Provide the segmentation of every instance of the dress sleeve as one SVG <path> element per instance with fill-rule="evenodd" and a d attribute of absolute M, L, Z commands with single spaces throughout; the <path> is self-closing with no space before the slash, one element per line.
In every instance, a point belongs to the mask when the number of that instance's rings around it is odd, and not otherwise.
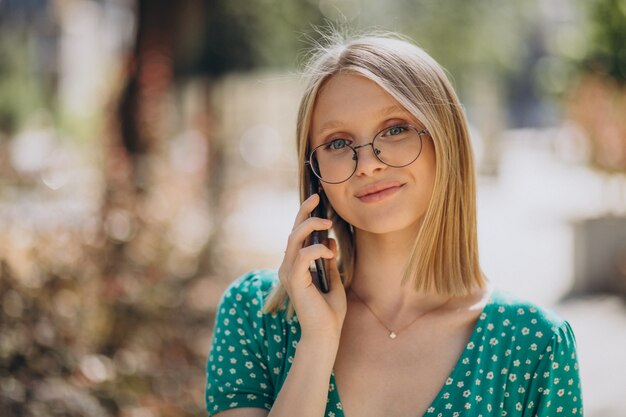
<path fill-rule="evenodd" d="M 252 407 L 270 409 L 274 399 L 274 389 L 268 370 L 267 345 L 264 341 L 263 315 L 261 311 L 263 297 L 259 285 L 260 280 L 249 274 L 236 279 L 226 290 L 220 300 L 215 321 L 210 351 L 206 367 L 206 406 L 209 417 L 223 410 L 241 407 Z"/>
<path fill-rule="evenodd" d="M 562 325 L 557 328 L 551 342 L 542 356 L 529 391 L 529 399 L 525 416 L 541 417 L 556 416 L 583 416 L 583 404 L 581 394 L 581 383 L 579 375 L 579 367 L 576 349 L 576 342 L 574 334 L 568 322 L 564 321 Z"/>

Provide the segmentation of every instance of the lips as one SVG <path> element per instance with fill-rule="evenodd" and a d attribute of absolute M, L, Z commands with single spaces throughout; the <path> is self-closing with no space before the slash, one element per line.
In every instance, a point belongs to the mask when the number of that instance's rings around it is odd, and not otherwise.
<path fill-rule="evenodd" d="M 397 181 L 381 181 L 376 183 L 366 186 L 360 189 L 355 195 L 358 199 L 359 198 L 382 191 L 383 190 L 395 187 L 399 187 L 403 185 L 403 184 Z"/>

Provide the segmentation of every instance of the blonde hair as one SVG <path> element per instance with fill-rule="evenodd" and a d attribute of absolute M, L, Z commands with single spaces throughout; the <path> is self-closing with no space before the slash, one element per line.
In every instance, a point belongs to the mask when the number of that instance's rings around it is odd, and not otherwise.
<path fill-rule="evenodd" d="M 460 102 L 442 67 L 422 49 L 400 35 L 391 33 L 362 35 L 348 39 L 344 35 L 336 33 L 327 37 L 327 46 L 317 44 L 305 73 L 308 82 L 300 103 L 297 124 L 297 145 L 299 164 L 300 202 L 306 200 L 311 173 L 304 164 L 310 152 L 309 129 L 317 94 L 328 79 L 337 73 L 348 72 L 365 77 L 378 84 L 429 130 L 435 148 L 436 170 L 433 194 L 420 229 L 414 241 L 412 252 L 405 269 L 402 285 L 412 278 L 415 290 L 432 291 L 450 296 L 467 295 L 475 288 L 484 288 L 487 281 L 479 266 L 476 217 L 476 190 L 474 164 L 467 122 Z M 349 288 L 353 278 L 355 258 L 354 234 L 351 225 L 334 211 L 326 196 L 322 193 L 322 198 L 328 211 L 327 215 L 333 222 L 333 232 L 337 238 L 339 271 L 345 288 Z M 287 308 L 287 319 L 291 320 L 295 309 L 280 281 L 268 296 L 263 311 L 267 313 Z"/>

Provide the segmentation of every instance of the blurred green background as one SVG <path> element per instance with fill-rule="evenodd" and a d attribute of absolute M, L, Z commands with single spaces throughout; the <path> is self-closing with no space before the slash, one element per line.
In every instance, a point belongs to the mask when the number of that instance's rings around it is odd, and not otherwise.
<path fill-rule="evenodd" d="M 252 268 L 277 268 L 298 206 L 294 122 L 302 84 L 299 74 L 308 47 L 330 26 L 349 32 L 370 29 L 398 31 L 414 39 L 448 70 L 471 122 L 479 179 L 479 234 L 484 269 L 495 284 L 559 310 L 571 322 L 578 337 L 587 416 L 621 416 L 620 396 L 626 393 L 619 351 L 625 349 L 626 235 L 626 0 L 533 0 L 514 2 L 487 0 L 256 0 L 0 0 L 0 416 L 116 416 L 135 417 L 204 415 L 204 370 L 217 303 L 228 283 Z"/>

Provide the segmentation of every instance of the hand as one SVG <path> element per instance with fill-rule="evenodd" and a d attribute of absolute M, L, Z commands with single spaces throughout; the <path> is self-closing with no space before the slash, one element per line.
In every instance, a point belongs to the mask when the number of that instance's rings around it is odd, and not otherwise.
<path fill-rule="evenodd" d="M 315 230 L 328 230 L 333 223 L 329 220 L 308 216 L 319 203 L 319 194 L 314 194 L 303 202 L 298 213 L 291 233 L 289 237 L 284 259 L 278 271 L 279 279 L 286 290 L 294 306 L 302 331 L 302 335 L 310 338 L 327 337 L 339 340 L 347 309 L 346 294 L 340 278 L 336 257 L 337 253 L 337 245 L 335 239 L 328 239 L 330 248 L 322 244 L 317 244 L 303 247 L 305 240 Z M 326 262 L 328 269 L 330 291 L 326 293 L 321 292 L 314 283 L 309 267 L 312 261 L 319 258 L 325 258 L 330 260 Z"/>

